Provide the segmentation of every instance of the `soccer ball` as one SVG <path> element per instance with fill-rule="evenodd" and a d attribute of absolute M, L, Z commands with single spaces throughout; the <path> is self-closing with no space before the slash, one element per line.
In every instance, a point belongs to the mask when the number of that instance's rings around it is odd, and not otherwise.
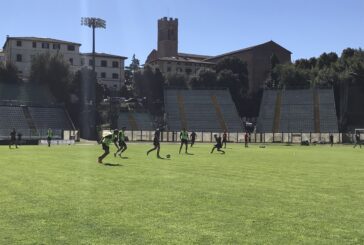
<path fill-rule="evenodd" d="M 172 155 L 168 154 L 167 153 L 166 158 L 170 158 L 171 156 Z"/>

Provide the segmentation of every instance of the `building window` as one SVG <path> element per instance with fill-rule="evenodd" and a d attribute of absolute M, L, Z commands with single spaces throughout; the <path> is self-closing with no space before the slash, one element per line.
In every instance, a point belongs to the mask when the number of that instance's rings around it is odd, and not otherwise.
<path fill-rule="evenodd" d="M 49 49 L 49 43 L 42 43 L 42 48 L 45 49 Z"/>
<path fill-rule="evenodd" d="M 101 72 L 101 78 L 106 78 L 106 73 L 105 72 Z"/>
<path fill-rule="evenodd" d="M 82 57 L 80 61 L 82 66 L 83 64 L 84 66 L 85 61 L 84 57 L 83 59 Z"/>
<path fill-rule="evenodd" d="M 37 47 L 35 46 L 37 46 L 35 41 L 33 42 L 32 43 L 32 47 L 35 48 Z"/>
<path fill-rule="evenodd" d="M 185 71 L 188 75 L 189 74 L 192 72 L 192 69 L 188 68 L 186 68 Z"/>
<path fill-rule="evenodd" d="M 70 58 L 69 61 L 72 66 L 73 64 L 73 58 Z"/>
<path fill-rule="evenodd" d="M 16 57 L 16 61 L 18 62 L 22 62 L 22 55 L 21 54 L 17 54 Z"/>
<path fill-rule="evenodd" d="M 177 62 L 177 65 L 181 65 L 181 62 Z"/>
<path fill-rule="evenodd" d="M 89 61 L 89 66 L 93 66 L 93 60 L 91 58 Z"/>
<path fill-rule="evenodd" d="M 118 68 L 119 66 L 119 62 L 117 61 L 113 61 L 112 64 L 113 69 L 114 68 Z"/>
<path fill-rule="evenodd" d="M 167 72 L 171 72 L 171 67 L 167 67 Z"/>
<path fill-rule="evenodd" d="M 60 49 L 60 44 L 53 44 L 53 49 Z"/>
<path fill-rule="evenodd" d="M 113 79 L 118 79 L 119 78 L 119 74 L 115 73 L 113 73 L 112 76 Z"/>
<path fill-rule="evenodd" d="M 107 61 L 105 60 L 101 60 L 101 67 L 107 67 Z"/>
<path fill-rule="evenodd" d="M 16 43 L 16 46 L 21 47 L 22 45 L 22 41 L 18 40 Z"/>
<path fill-rule="evenodd" d="M 74 51 L 75 50 L 75 46 L 73 45 L 68 45 L 67 47 L 68 51 Z"/>

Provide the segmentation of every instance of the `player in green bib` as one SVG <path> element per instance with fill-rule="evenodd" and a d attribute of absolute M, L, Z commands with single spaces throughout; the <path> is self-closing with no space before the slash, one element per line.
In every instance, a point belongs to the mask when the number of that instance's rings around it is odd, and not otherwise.
<path fill-rule="evenodd" d="M 48 147 L 50 147 L 52 138 L 53 136 L 53 132 L 51 128 L 49 128 L 47 132 L 47 139 Z"/>
<path fill-rule="evenodd" d="M 181 151 L 182 148 L 184 144 L 185 146 L 185 153 L 188 154 L 187 150 L 188 148 L 188 137 L 189 139 L 188 133 L 184 127 L 180 133 L 181 144 L 180 146 L 179 153 L 180 155 Z"/>
<path fill-rule="evenodd" d="M 106 136 L 102 138 L 101 142 L 102 146 L 102 148 L 104 151 L 104 152 L 98 159 L 98 163 L 102 163 L 102 161 L 109 153 L 110 144 L 113 143 L 113 135 L 111 134 L 110 134 L 106 135 Z"/>
<path fill-rule="evenodd" d="M 118 136 L 118 145 L 119 145 L 118 149 L 116 153 L 114 153 L 114 157 L 116 157 L 117 153 L 120 153 L 118 154 L 121 158 L 121 154 L 127 149 L 127 146 L 125 142 L 125 131 L 126 127 L 124 127 L 119 131 Z"/>

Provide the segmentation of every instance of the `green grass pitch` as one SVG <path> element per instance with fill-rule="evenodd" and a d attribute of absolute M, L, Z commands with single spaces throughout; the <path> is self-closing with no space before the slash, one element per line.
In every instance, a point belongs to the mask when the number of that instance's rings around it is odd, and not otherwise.
<path fill-rule="evenodd" d="M 364 149 L 354 149 L 350 146 L 295 146 L 269 145 L 265 148 L 259 148 L 257 144 L 245 149 L 243 145 L 229 144 L 225 155 L 209 153 L 212 144 L 198 144 L 189 151 L 195 155 L 178 154 L 179 144 L 162 144 L 161 155 L 171 154 L 171 159 L 157 159 L 154 151 L 147 157 L 145 152 L 153 146 L 149 143 L 130 144 L 124 159 L 116 158 L 111 154 L 103 161 L 109 165 L 99 165 L 96 157 L 102 153 L 100 145 L 52 146 L 23 146 L 18 149 L 9 150 L 7 146 L 0 146 L 0 244 L 364 244 Z"/>

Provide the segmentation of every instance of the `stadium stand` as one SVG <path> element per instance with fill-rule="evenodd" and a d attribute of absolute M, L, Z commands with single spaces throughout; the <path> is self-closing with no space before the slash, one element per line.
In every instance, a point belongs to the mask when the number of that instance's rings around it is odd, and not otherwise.
<path fill-rule="evenodd" d="M 260 112 L 257 124 L 257 132 L 284 132 L 323 133 L 338 132 L 338 126 L 333 91 L 330 89 L 300 89 L 296 90 L 283 90 L 279 91 L 271 90 L 265 90 L 263 96 L 260 108 Z M 278 101 L 277 103 L 280 92 L 281 94 L 280 104 Z M 279 118 L 279 127 L 276 122 Z M 280 108 L 276 109 L 278 105 Z"/>
<path fill-rule="evenodd" d="M 72 129 L 73 127 L 66 112 L 63 108 L 43 107 L 29 107 L 30 114 L 36 128 L 43 128 L 64 129 Z"/>
<path fill-rule="evenodd" d="M 148 131 L 154 130 L 153 122 L 150 115 L 148 113 L 142 112 L 120 112 L 118 118 L 118 128 L 127 127 L 127 130 L 150 130 Z"/>
<path fill-rule="evenodd" d="M 57 104 L 55 99 L 47 88 L 43 86 L 35 84 L 0 84 L 0 138 L 7 139 L 12 128 L 14 128 L 23 135 L 23 139 L 32 138 L 31 139 L 44 137 L 47 129 L 51 128 L 56 132 L 62 132 L 62 130 L 75 130 L 74 126 L 63 105 Z"/>
<path fill-rule="evenodd" d="M 167 120 L 168 130 L 177 131 L 184 127 L 191 131 L 205 131 L 218 132 L 226 130 L 230 132 L 238 131 L 242 131 L 242 124 L 228 90 L 186 90 L 166 89 L 164 95 L 165 110 L 167 114 Z"/>
<path fill-rule="evenodd" d="M 260 108 L 259 115 L 257 123 L 257 131 L 262 132 L 273 132 L 274 122 L 279 120 L 275 118 L 276 113 L 275 108 L 272 107 L 272 105 L 276 106 L 277 97 L 278 91 L 276 90 L 265 90 L 263 94 L 261 103 Z"/>

